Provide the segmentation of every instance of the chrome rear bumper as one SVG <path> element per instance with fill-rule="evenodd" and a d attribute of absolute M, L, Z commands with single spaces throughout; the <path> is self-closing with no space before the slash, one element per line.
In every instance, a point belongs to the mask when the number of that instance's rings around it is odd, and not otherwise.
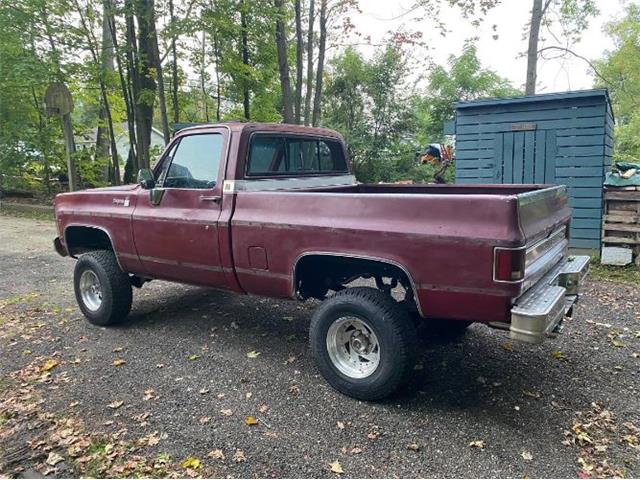
<path fill-rule="evenodd" d="M 515 340 L 531 343 L 540 343 L 547 337 L 556 335 L 561 329 L 565 316 L 571 316 L 574 304 L 578 299 L 580 286 L 589 271 L 589 256 L 570 256 L 560 262 L 548 273 L 516 300 L 511 310 L 510 337 Z"/>

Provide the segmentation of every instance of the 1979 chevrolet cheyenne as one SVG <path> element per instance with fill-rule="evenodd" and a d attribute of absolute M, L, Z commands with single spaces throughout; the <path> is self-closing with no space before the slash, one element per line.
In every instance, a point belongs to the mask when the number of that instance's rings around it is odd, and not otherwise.
<path fill-rule="evenodd" d="M 193 127 L 178 132 L 153 170 L 140 171 L 139 184 L 61 194 L 56 197 L 55 213 L 59 235 L 54 242 L 57 252 L 77 259 L 73 283 L 80 309 L 91 323 L 105 326 L 125 319 L 132 305 L 132 286 L 139 287 L 151 279 L 161 279 L 271 297 L 323 300 L 311 319 L 310 344 L 320 372 L 335 389 L 359 399 L 375 400 L 391 394 L 405 382 L 413 369 L 416 347 L 416 325 L 420 322 L 438 322 L 452 332 L 461 332 L 474 321 L 508 331 L 513 339 L 535 343 L 558 333 L 566 314 L 570 315 L 582 281 L 588 270 L 589 257 L 568 257 L 569 210 L 565 187 L 542 185 L 358 185 L 351 173 L 342 136 L 330 130 L 287 125 L 233 123 Z"/>

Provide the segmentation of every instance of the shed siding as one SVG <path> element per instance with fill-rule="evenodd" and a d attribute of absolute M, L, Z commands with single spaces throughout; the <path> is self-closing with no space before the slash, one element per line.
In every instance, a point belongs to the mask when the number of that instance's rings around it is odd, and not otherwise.
<path fill-rule="evenodd" d="M 607 94 L 602 90 L 545 95 L 515 99 L 461 103 L 456 105 L 455 131 L 456 135 L 456 183 L 553 183 L 567 185 L 573 214 L 571 228 L 571 245 L 576 248 L 599 248 L 602 217 L 602 186 L 605 174 L 610 167 L 613 144 L 613 118 Z M 519 124 L 525 131 L 514 131 L 514 124 Z"/>

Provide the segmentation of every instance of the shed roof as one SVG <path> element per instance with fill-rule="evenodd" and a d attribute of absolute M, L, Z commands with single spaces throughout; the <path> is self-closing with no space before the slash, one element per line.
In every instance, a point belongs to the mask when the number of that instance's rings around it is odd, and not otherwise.
<path fill-rule="evenodd" d="M 607 89 L 591 89 L 587 90 L 582 90 L 563 92 L 542 94 L 507 98 L 492 98 L 468 101 L 455 102 L 455 109 L 476 108 L 486 106 L 505 105 L 540 102 L 564 100 L 577 98 L 594 97 L 604 97 L 609 105 L 611 103 Z"/>

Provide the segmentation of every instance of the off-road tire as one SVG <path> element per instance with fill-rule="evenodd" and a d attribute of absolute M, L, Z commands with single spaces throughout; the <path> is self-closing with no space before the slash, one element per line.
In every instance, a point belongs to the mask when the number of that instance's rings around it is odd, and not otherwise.
<path fill-rule="evenodd" d="M 79 308 L 90 323 L 100 326 L 109 326 L 123 321 L 130 312 L 132 303 L 132 287 L 128 274 L 121 270 L 114 253 L 108 249 L 86 253 L 79 257 L 74 270 L 74 289 Z M 102 300 L 98 310 L 92 310 L 85 305 L 80 290 L 80 278 L 85 270 L 92 270 L 99 279 L 102 292 Z"/>
<path fill-rule="evenodd" d="M 344 394 L 361 400 L 374 401 L 389 396 L 403 386 L 409 379 L 414 367 L 416 355 L 416 329 L 405 309 L 388 295 L 377 289 L 366 287 L 355 287 L 340 291 L 325 300 L 314 313 L 310 328 L 310 341 L 312 352 L 318 368 L 328 383 L 334 388 Z M 372 328 L 380 345 L 380 361 L 375 371 L 365 378 L 353 378 L 344 374 L 334 365 L 329 354 L 327 343 L 327 335 L 331 325 L 336 321 L 346 316 L 360 318 Z"/>

